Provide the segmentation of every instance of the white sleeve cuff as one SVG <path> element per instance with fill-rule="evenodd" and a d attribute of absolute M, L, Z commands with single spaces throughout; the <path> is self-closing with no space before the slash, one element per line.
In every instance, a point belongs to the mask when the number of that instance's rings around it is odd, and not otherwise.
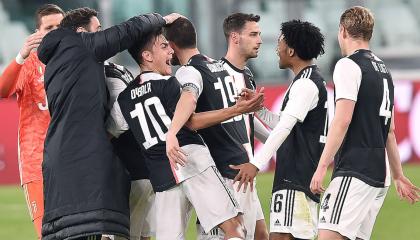
<path fill-rule="evenodd" d="M 16 63 L 20 64 L 18 65 L 23 65 L 25 60 L 20 53 L 21 52 L 19 52 L 16 57 L 15 59 Z"/>
<path fill-rule="evenodd" d="M 285 140 L 296 123 L 298 118 L 285 114 L 283 114 L 279 122 L 270 134 L 264 145 L 257 155 L 250 162 L 258 168 L 258 169 L 262 169 L 269 161 L 273 155 Z"/>
<path fill-rule="evenodd" d="M 268 138 L 270 133 L 269 131 L 258 118 L 255 118 L 254 121 L 254 128 L 255 136 L 260 142 L 264 143 L 267 139 Z"/>
<path fill-rule="evenodd" d="M 256 112 L 255 113 L 255 114 L 259 120 L 260 120 L 265 124 L 271 129 L 274 129 L 278 123 L 280 119 L 280 115 L 272 112 L 268 109 L 265 107 L 262 108 L 262 109 Z"/>

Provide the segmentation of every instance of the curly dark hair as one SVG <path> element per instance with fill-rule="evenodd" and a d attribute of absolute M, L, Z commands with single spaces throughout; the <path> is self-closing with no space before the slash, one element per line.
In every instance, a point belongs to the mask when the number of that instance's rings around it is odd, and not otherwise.
<path fill-rule="evenodd" d="M 60 24 L 61 29 L 62 28 L 66 28 L 75 31 L 80 27 L 82 27 L 86 29 L 88 28 L 92 17 L 97 17 L 99 13 L 95 10 L 87 7 L 81 7 L 83 8 L 79 8 L 68 11 L 63 19 Z"/>
<path fill-rule="evenodd" d="M 309 22 L 297 20 L 290 20 L 292 21 L 283 22 L 281 25 L 281 33 L 284 37 L 285 42 L 289 47 L 294 49 L 299 58 L 303 60 L 310 60 L 324 54 L 324 37 L 319 28 L 315 26 Z"/>

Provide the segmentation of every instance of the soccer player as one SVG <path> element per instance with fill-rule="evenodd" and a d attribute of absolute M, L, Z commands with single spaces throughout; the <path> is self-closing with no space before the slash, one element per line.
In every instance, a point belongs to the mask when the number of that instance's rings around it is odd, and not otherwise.
<path fill-rule="evenodd" d="M 83 28 L 73 29 L 70 19 L 63 19 L 59 28 L 45 36 L 38 49 L 38 55 L 41 61 L 47 64 L 45 75 L 45 86 L 51 118 L 45 142 L 43 168 L 45 207 L 42 231 L 43 239 L 80 238 L 95 238 L 103 234 L 111 234 L 129 238 L 129 208 L 128 204 L 129 180 L 125 170 L 121 163 L 115 156 L 105 128 L 107 97 L 103 62 L 114 55 L 130 47 L 155 28 L 171 22 L 180 15 L 172 14 L 163 18 L 157 14 L 146 14 L 134 17 L 120 24 L 99 32 L 84 32 Z M 97 17 L 91 17 L 92 25 L 97 27 L 99 22 Z"/>
<path fill-rule="evenodd" d="M 259 48 L 262 43 L 261 32 L 258 23 L 261 16 L 250 14 L 237 13 L 227 16 L 222 24 L 228 47 L 226 55 L 221 61 L 224 67 L 230 75 L 231 80 L 235 83 L 238 92 L 245 88 L 256 90 L 256 85 L 252 73 L 246 65 L 248 60 L 257 57 Z M 250 189 L 246 192 L 235 192 L 240 202 L 244 204 L 243 208 L 248 209 L 244 215 L 245 226 L 247 227 L 247 236 L 250 238 L 260 240 L 268 239 L 268 235 L 263 213 L 256 190 L 255 192 Z M 265 142 L 269 134 L 268 130 L 264 126 L 259 120 L 255 118 L 253 113 L 243 115 L 246 127 L 248 142 L 243 145 L 251 159 L 253 158 L 254 140 L 254 134 L 261 142 Z M 208 236 L 202 236 L 201 239 L 211 239 L 211 235 L 217 233 L 221 239 L 223 236 L 221 231 L 211 231 Z M 248 197 L 252 201 L 245 201 Z M 198 231 L 200 234 L 204 231 Z M 251 194 L 252 197 L 246 196 Z"/>
<path fill-rule="evenodd" d="M 64 15 L 63 10 L 56 5 L 51 4 L 47 4 L 40 7 L 36 12 L 36 31 L 28 37 L 15 59 L 9 64 L 0 77 L 0 97 L 5 98 L 16 94 L 19 108 L 19 150 L 18 154 L 21 183 L 24 190 L 25 197 L 30 215 L 35 227 L 36 232 L 38 239 L 41 239 L 41 233 L 42 217 L 44 212 L 43 191 L 43 186 L 41 166 L 43 157 L 44 141 L 50 119 L 43 82 L 44 78 L 45 65 L 39 61 L 36 51 L 33 51 L 40 43 L 44 35 L 58 27 Z"/>
<path fill-rule="evenodd" d="M 158 29 L 150 34 L 130 48 L 129 52 L 139 65 L 142 73 L 121 92 L 111 112 L 112 117 L 108 123 L 108 130 L 113 136 L 117 137 L 123 132 L 130 129 L 144 152 L 146 163 L 150 171 L 150 178 L 156 194 L 155 200 L 156 214 L 160 219 L 156 223 L 156 238 L 162 240 L 185 239 L 185 233 L 192 207 L 203 221 L 206 232 L 219 225 L 225 231 L 227 239 L 243 239 L 244 235 L 238 215 L 237 203 L 232 197 L 231 191 L 224 183 L 215 166 L 209 151 L 201 137 L 194 131 L 183 126 L 192 113 L 195 103 L 188 101 L 190 95 L 194 96 L 201 90 L 196 86 L 191 85 L 183 87 L 181 93 L 181 86 L 175 77 L 171 77 L 171 67 L 170 63 L 173 51 L 162 34 L 162 29 Z M 185 153 L 188 161 L 183 167 L 179 167 L 175 164 L 171 164 L 166 155 L 166 139 L 170 137 L 168 132 L 169 128 L 177 133 L 179 139 L 180 151 Z M 217 203 L 214 199 L 218 199 Z"/>
<path fill-rule="evenodd" d="M 419 189 L 412 184 L 404 175 L 402 169 L 394 132 L 394 118 L 393 114 L 394 100 L 394 89 L 391 75 L 383 61 L 376 56 L 369 48 L 369 42 L 372 36 L 374 21 L 372 13 L 364 7 L 357 6 L 348 9 L 341 15 L 338 36 L 338 40 L 343 58 L 338 61 L 335 67 L 333 77 L 335 88 L 335 101 L 336 105 L 335 114 L 327 138 L 326 144 L 311 182 L 311 189 L 314 193 L 318 194 L 324 191 L 322 184 L 328 167 L 335 156 L 335 161 L 332 179 L 323 196 L 319 217 L 319 240 L 341 239 L 369 239 L 371 234 L 376 217 L 383 203 L 389 185 L 386 179 L 387 172 L 386 155 L 388 155 L 389 164 L 398 195 L 411 203 L 419 201 Z"/>
<path fill-rule="evenodd" d="M 244 119 L 242 114 L 233 113 L 230 109 L 235 106 L 235 99 L 238 95 L 237 87 L 233 79 L 223 67 L 222 63 L 211 59 L 201 54 L 197 48 L 196 33 L 194 26 L 188 19 L 178 19 L 166 28 L 166 35 L 171 46 L 174 50 L 176 57 L 180 64 L 184 65 L 177 71 L 176 75 L 182 86 L 194 86 L 198 88 L 197 103 L 195 111 L 189 122 L 189 126 L 193 129 L 197 130 L 203 137 L 219 170 L 229 186 L 233 189 L 233 179 L 236 175 L 236 171 L 230 168 L 229 165 L 235 165 L 250 161 L 248 154 L 243 145 L 249 142 Z M 258 210 L 259 202 L 251 192 L 242 197 L 235 194 L 235 198 L 239 201 L 239 205 L 244 212 L 244 217 L 250 216 L 252 221 L 245 221 L 252 224 L 249 226 L 245 226 L 247 233 L 247 239 L 253 239 L 255 226 L 256 212 Z M 176 139 L 172 134 L 168 134 L 167 143 L 168 153 L 169 159 L 175 161 L 183 156 L 177 155 L 177 146 Z M 252 99 L 256 99 L 263 93 L 258 93 Z M 206 238 L 207 236 L 200 233 L 201 237 Z M 200 222 L 205 220 L 199 218 Z"/>
<path fill-rule="evenodd" d="M 131 184 L 129 201 L 130 209 L 130 239 L 137 240 L 149 240 L 154 233 L 155 218 L 154 207 L 154 199 L 155 195 L 149 179 L 150 174 L 146 166 L 142 151 L 140 147 L 137 143 L 131 130 L 127 130 L 117 138 L 112 138 L 111 140 L 117 155 L 121 160 L 130 174 Z M 107 87 L 110 97 L 108 107 L 111 109 L 118 96 L 129 84 L 134 78 L 127 68 L 110 62 L 105 62 L 105 71 Z"/>
<path fill-rule="evenodd" d="M 246 184 L 252 183 L 249 179 L 254 178 L 260 168 L 270 160 L 273 154 L 277 149 L 277 158 L 270 210 L 270 239 L 313 239 L 317 232 L 317 209 L 319 201 L 319 195 L 314 194 L 309 190 L 310 182 L 323 148 L 327 129 L 327 93 L 324 79 L 321 75 L 317 66 L 313 63 L 314 59 L 324 53 L 324 38 L 319 29 L 309 22 L 303 22 L 299 20 L 292 20 L 281 24 L 281 33 L 278 40 L 277 53 L 279 57 L 279 68 L 292 70 L 295 76 L 286 93 L 281 110 L 281 117 L 277 116 L 270 121 L 264 111 L 256 113 L 273 129 L 260 152 L 251 162 L 238 167 L 240 171 L 236 179 Z"/>
<path fill-rule="evenodd" d="M 137 240 L 149 240 L 154 230 L 151 228 L 154 220 L 153 208 L 154 196 L 153 190 L 149 180 L 149 174 L 140 149 L 131 131 L 127 131 L 117 139 L 113 138 L 112 142 L 115 152 L 130 174 L 131 184 L 129 201 L 130 209 L 130 239 Z M 131 73 L 125 67 L 108 62 L 104 63 L 107 89 L 109 94 L 108 111 L 110 110 L 119 94 L 134 79 Z M 98 32 L 101 28 L 100 22 L 97 19 L 98 12 L 93 9 L 87 8 L 79 8 L 66 13 L 66 17 L 65 24 L 70 28 L 76 31 L 85 32 Z"/>

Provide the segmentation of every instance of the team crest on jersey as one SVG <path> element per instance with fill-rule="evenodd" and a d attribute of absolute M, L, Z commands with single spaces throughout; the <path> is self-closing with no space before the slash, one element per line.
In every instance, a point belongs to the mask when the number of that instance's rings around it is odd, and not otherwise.
<path fill-rule="evenodd" d="M 320 209 L 324 212 L 326 212 L 329 208 L 328 204 L 331 194 L 329 194 L 331 193 L 327 194 L 322 203 L 320 207 Z"/>

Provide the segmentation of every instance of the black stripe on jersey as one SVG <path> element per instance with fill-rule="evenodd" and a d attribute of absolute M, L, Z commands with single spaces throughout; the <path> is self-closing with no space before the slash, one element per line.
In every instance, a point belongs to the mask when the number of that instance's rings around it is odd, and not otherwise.
<path fill-rule="evenodd" d="M 353 177 L 349 177 L 349 178 L 346 190 L 345 191 L 342 203 L 338 213 L 337 221 L 336 223 L 338 224 L 340 219 L 342 210 L 344 205 L 344 202 L 346 198 L 347 194 L 349 190 L 352 178 Z"/>
<path fill-rule="evenodd" d="M 343 177 L 340 187 L 339 192 L 335 201 L 333 211 L 331 216 L 330 223 L 337 224 L 338 224 L 339 221 L 339 217 L 341 214 L 342 209 L 344 204 L 345 198 L 347 194 L 350 185 L 351 179 L 351 177 Z"/>
<path fill-rule="evenodd" d="M 238 208 L 239 206 L 239 205 L 229 189 L 227 187 L 225 181 L 222 177 L 219 172 L 215 166 L 211 166 L 214 172 L 223 186 L 232 202 L 234 206 L 234 207 Z"/>

